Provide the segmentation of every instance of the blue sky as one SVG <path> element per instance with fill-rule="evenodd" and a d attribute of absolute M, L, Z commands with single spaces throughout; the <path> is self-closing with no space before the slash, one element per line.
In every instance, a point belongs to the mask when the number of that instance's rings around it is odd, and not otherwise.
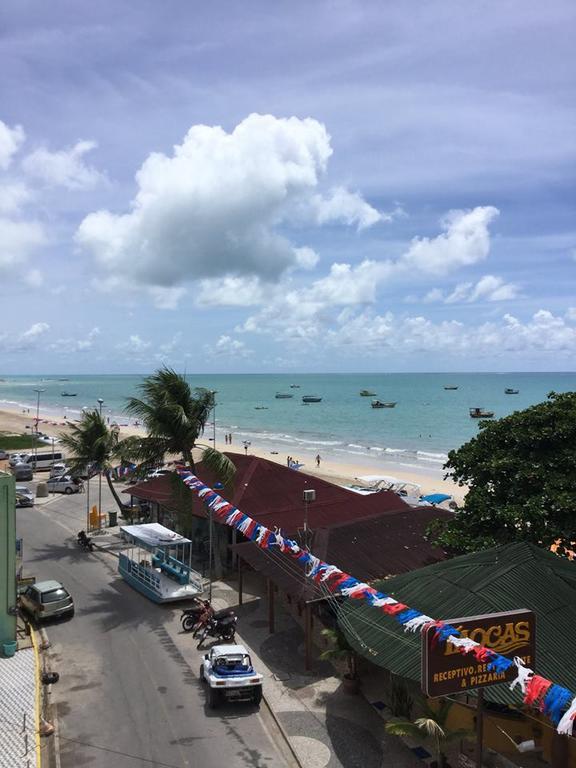
<path fill-rule="evenodd" d="M 572 2 L 381 2 L 346 0 L 187 3 L 174 0 L 106 0 L 90 6 L 69 1 L 5 0 L 0 11 L 0 298 L 0 373 L 149 371 L 163 363 L 192 372 L 495 370 L 573 370 L 576 345 L 574 174 L 576 149 L 573 40 L 576 8 Z"/>

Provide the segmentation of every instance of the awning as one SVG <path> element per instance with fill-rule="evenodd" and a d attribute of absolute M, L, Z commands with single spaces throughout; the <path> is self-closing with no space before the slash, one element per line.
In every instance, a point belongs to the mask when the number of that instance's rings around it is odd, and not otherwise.
<path fill-rule="evenodd" d="M 145 524 L 122 526 L 120 528 L 121 533 L 134 541 L 150 547 L 168 547 L 191 543 L 190 540 L 158 523 Z"/>
<path fill-rule="evenodd" d="M 421 500 L 428 502 L 433 505 L 438 504 L 451 499 L 453 497 L 451 495 L 440 493 L 431 494 L 427 495 L 421 497 Z"/>

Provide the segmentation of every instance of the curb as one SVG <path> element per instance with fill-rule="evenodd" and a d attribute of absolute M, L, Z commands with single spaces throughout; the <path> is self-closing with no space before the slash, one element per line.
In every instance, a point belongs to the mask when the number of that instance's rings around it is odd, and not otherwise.
<path fill-rule="evenodd" d="M 305 768 L 304 764 L 301 761 L 284 727 L 278 718 L 265 695 L 263 693 L 262 700 L 265 704 L 265 705 L 288 748 L 288 750 L 299 768 Z"/>

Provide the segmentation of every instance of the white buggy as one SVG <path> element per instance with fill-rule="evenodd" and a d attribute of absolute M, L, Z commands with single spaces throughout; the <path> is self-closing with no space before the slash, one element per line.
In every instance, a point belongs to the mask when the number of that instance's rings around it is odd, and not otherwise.
<path fill-rule="evenodd" d="M 247 701 L 252 702 L 255 706 L 259 706 L 262 696 L 262 684 L 263 676 L 255 672 L 248 652 L 243 645 L 217 645 L 204 655 L 199 674 L 201 681 L 207 685 L 208 704 L 212 708 L 217 708 L 224 700 Z"/>

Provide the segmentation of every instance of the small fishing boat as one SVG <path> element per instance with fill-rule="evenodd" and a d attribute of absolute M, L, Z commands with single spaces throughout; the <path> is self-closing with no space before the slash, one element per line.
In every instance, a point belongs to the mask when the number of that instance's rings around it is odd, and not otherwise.
<path fill-rule="evenodd" d="M 275 398 L 278 399 L 289 399 L 293 397 L 293 394 L 291 393 L 276 393 Z"/>
<path fill-rule="evenodd" d="M 475 418 L 490 418 L 494 417 L 494 412 L 485 409 L 480 407 L 474 407 L 469 409 L 470 417 Z"/>
<path fill-rule="evenodd" d="M 302 397 L 303 404 L 304 403 L 317 403 L 322 401 L 322 397 L 314 395 L 306 395 Z"/>
<path fill-rule="evenodd" d="M 77 396 L 77 393 L 62 392 L 61 395 L 63 397 L 73 397 Z"/>
<path fill-rule="evenodd" d="M 266 410 L 269 408 L 266 406 L 255 406 L 254 409 L 257 410 Z"/>
<path fill-rule="evenodd" d="M 397 403 L 395 402 L 384 402 L 377 399 L 373 401 L 372 400 L 371 407 L 374 408 L 393 408 L 395 407 Z"/>
<path fill-rule="evenodd" d="M 448 390 L 452 391 L 454 390 L 458 390 L 458 386 L 454 385 L 445 385 L 444 388 L 444 390 Z"/>
<path fill-rule="evenodd" d="M 360 391 L 360 396 L 365 397 L 372 397 L 376 396 L 376 393 L 370 390 L 365 389 Z"/>
<path fill-rule="evenodd" d="M 506 388 L 505 390 L 505 394 L 509 394 L 510 395 L 515 394 L 519 394 L 519 389 L 510 388 Z"/>
<path fill-rule="evenodd" d="M 295 389 L 296 388 L 300 388 L 300 385 L 296 384 L 291 384 L 290 387 L 291 388 Z"/>

